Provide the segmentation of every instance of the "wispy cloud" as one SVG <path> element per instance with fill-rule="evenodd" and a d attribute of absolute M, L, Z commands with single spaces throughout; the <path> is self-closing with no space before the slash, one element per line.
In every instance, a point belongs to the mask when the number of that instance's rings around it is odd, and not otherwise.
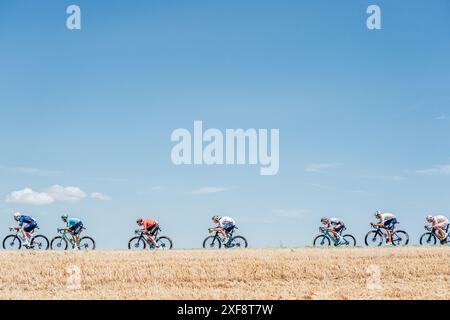
<path fill-rule="evenodd" d="M 222 187 L 204 187 L 191 191 L 191 194 L 197 195 L 210 194 L 222 192 L 224 192 L 226 189 Z"/>
<path fill-rule="evenodd" d="M 0 166 L 0 169 L 4 171 L 10 172 L 16 174 L 20 174 L 33 176 L 40 177 L 51 177 L 60 176 L 64 173 L 62 171 L 37 168 L 31 167 L 14 167 Z"/>
<path fill-rule="evenodd" d="M 10 203 L 16 203 L 34 205 L 47 205 L 56 202 L 77 202 L 87 197 L 87 193 L 78 187 L 69 186 L 65 187 L 60 185 L 54 185 L 42 191 L 35 191 L 31 188 L 25 188 L 21 190 L 13 191 L 6 196 L 5 202 Z M 109 196 L 96 192 L 92 192 L 89 197 L 99 200 L 112 200 Z"/>
<path fill-rule="evenodd" d="M 423 175 L 450 175 L 450 164 L 448 165 L 437 165 L 430 168 L 419 170 L 415 171 L 416 174 Z"/>
<path fill-rule="evenodd" d="M 442 114 L 440 115 L 435 117 L 434 119 L 437 120 L 442 120 L 440 121 L 444 120 L 448 120 L 449 118 L 450 117 L 446 114 Z"/>
<path fill-rule="evenodd" d="M 364 175 L 366 176 L 362 176 L 359 178 L 366 179 L 376 180 L 383 181 L 387 181 L 398 182 L 406 180 L 406 177 L 399 175 Z"/>
<path fill-rule="evenodd" d="M 316 164 L 311 164 L 309 165 L 305 168 L 306 172 L 317 173 L 323 173 L 331 169 L 338 167 L 340 165 L 337 163 L 314 163 Z"/>
<path fill-rule="evenodd" d="M 90 194 L 91 198 L 103 201 L 111 201 L 112 199 L 111 197 L 105 194 L 98 192 L 93 192 Z"/>
<path fill-rule="evenodd" d="M 150 189 L 153 191 L 165 191 L 166 189 L 165 187 L 161 186 L 155 186 Z"/>
<path fill-rule="evenodd" d="M 310 210 L 304 209 L 288 209 L 290 210 L 283 209 L 279 209 L 275 211 L 275 215 L 276 217 L 285 218 L 298 218 L 303 217 L 309 213 L 310 213 Z"/>

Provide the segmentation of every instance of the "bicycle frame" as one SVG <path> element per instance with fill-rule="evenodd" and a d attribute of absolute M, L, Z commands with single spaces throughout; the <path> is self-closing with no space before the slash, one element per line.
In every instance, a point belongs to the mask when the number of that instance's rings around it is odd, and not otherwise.
<path fill-rule="evenodd" d="M 149 246 L 153 247 L 155 246 L 148 238 L 148 234 L 144 232 L 139 232 L 140 234 L 138 241 L 140 241 L 142 238 Z M 155 234 L 151 235 L 156 243 L 157 239 L 158 241 L 159 232 L 161 232 L 161 228 L 159 226 L 158 228 L 154 233 Z"/>
<path fill-rule="evenodd" d="M 332 231 L 328 230 L 324 227 L 319 227 L 320 232 L 331 240 L 336 243 L 337 241 L 337 240 L 331 232 Z M 342 228 L 336 233 L 339 234 L 341 237 L 343 232 L 343 231 L 347 228 Z M 346 242 L 349 242 L 342 237 L 340 238 Z"/>
<path fill-rule="evenodd" d="M 73 246 L 74 244 L 73 237 L 72 239 L 72 234 L 67 230 L 62 230 L 59 232 L 61 235 L 61 242 L 63 239 L 67 241 Z M 79 241 L 81 233 L 84 229 L 83 227 L 82 229 L 78 235 L 77 236 L 77 247 L 79 247 Z"/>

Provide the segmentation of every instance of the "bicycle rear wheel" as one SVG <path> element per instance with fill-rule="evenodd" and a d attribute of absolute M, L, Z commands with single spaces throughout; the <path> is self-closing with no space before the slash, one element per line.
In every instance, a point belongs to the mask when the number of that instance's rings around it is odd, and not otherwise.
<path fill-rule="evenodd" d="M 404 231 L 401 230 L 393 232 L 392 237 L 392 244 L 395 246 L 404 246 L 408 245 L 409 241 L 409 235 Z"/>
<path fill-rule="evenodd" d="M 222 245 L 220 239 L 217 237 L 213 236 L 209 236 L 204 240 L 203 244 L 203 248 L 208 249 L 220 249 Z"/>
<path fill-rule="evenodd" d="M 96 244 L 93 238 L 92 238 L 88 236 L 81 238 L 79 241 L 79 245 L 78 245 L 80 250 L 95 250 Z"/>
<path fill-rule="evenodd" d="M 316 237 L 313 242 L 313 246 L 318 247 L 327 247 L 331 245 L 331 241 L 327 236 L 323 235 L 320 235 Z"/>
<path fill-rule="evenodd" d="M 356 239 L 351 235 L 344 235 L 343 238 L 344 240 L 342 244 L 344 246 L 348 246 L 352 247 L 356 246 Z"/>
<path fill-rule="evenodd" d="M 50 245 L 51 250 L 67 250 L 68 246 L 68 243 L 66 239 L 60 236 L 57 236 L 51 240 Z"/>
<path fill-rule="evenodd" d="M 383 235 L 380 233 L 376 231 L 372 231 L 368 232 L 365 238 L 365 242 L 366 246 L 372 247 L 377 246 L 381 246 L 383 242 Z"/>
<path fill-rule="evenodd" d="M 3 241 L 3 248 L 6 250 L 20 250 L 22 246 L 21 241 L 18 236 L 14 235 L 8 235 L 10 236 L 6 236 Z"/>
<path fill-rule="evenodd" d="M 237 237 L 233 237 L 227 247 L 230 248 L 240 249 L 243 248 L 247 248 L 248 246 L 247 240 L 242 236 L 235 236 Z"/>
<path fill-rule="evenodd" d="M 136 236 L 138 237 L 134 237 L 129 240 L 128 247 L 129 250 L 144 250 L 146 247 L 146 241 L 141 237 L 140 237 Z"/>
<path fill-rule="evenodd" d="M 35 250 L 48 250 L 49 248 L 49 241 L 45 236 L 41 235 L 34 236 L 31 242 L 31 248 Z"/>
<path fill-rule="evenodd" d="M 171 250 L 173 246 L 172 240 L 169 238 L 165 236 L 164 236 L 157 239 L 156 242 L 159 246 L 159 249 L 167 250 Z"/>

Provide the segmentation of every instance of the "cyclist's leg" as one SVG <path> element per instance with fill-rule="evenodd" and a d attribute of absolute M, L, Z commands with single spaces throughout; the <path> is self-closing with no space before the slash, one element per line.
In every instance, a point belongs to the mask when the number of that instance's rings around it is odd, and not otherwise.
<path fill-rule="evenodd" d="M 154 235 L 156 231 L 159 226 L 160 225 L 156 224 L 154 226 L 148 229 L 147 230 L 147 237 L 150 242 L 155 246 L 158 247 L 158 243 L 157 245 Z"/>
<path fill-rule="evenodd" d="M 37 223 L 35 222 L 32 223 L 27 225 L 28 226 L 22 227 L 22 232 L 25 238 L 26 239 L 30 239 L 31 237 L 30 231 L 31 232 L 37 227 Z"/>

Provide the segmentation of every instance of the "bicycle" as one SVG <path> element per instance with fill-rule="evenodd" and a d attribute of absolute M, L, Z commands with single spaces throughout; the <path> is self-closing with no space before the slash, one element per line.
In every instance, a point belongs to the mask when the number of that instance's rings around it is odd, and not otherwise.
<path fill-rule="evenodd" d="M 319 235 L 314 239 L 313 244 L 315 247 L 318 246 L 324 247 L 325 246 L 330 246 L 333 241 L 335 247 L 336 246 L 356 246 L 356 240 L 353 235 L 348 234 L 342 235 L 343 231 L 345 231 L 346 227 L 341 228 L 338 233 L 341 236 L 339 241 L 335 238 L 331 232 L 324 227 L 319 227 L 319 232 L 323 234 Z"/>
<path fill-rule="evenodd" d="M 239 228 L 235 226 L 228 234 L 228 242 L 223 244 L 225 248 L 247 248 L 248 244 L 247 240 L 242 236 L 237 236 L 233 237 L 233 232 Z M 215 231 L 215 235 L 207 236 L 203 242 L 203 248 L 208 249 L 221 249 L 222 245 L 224 239 L 222 233 L 218 231 Z"/>
<path fill-rule="evenodd" d="M 428 226 L 424 226 L 425 230 L 430 231 L 423 234 L 420 239 L 420 245 L 436 245 L 438 241 L 443 245 L 448 244 L 450 244 L 450 236 L 448 233 L 449 227 L 446 228 L 447 237 L 446 238 L 442 240 L 437 236 L 436 232 L 437 230 L 427 225 Z"/>
<path fill-rule="evenodd" d="M 375 226 L 372 225 L 372 228 L 377 229 L 368 232 L 365 237 L 365 242 L 366 246 L 382 246 L 384 237 L 387 242 L 387 235 L 382 231 L 383 227 Z M 397 231 L 392 230 L 392 244 L 395 246 L 404 246 L 408 245 L 409 241 L 409 236 L 407 232 L 402 230 L 395 230 Z"/>
<path fill-rule="evenodd" d="M 92 237 L 86 236 L 80 238 L 81 232 L 87 228 L 82 227 L 80 231 L 77 236 L 79 242 L 75 244 L 71 234 L 68 230 L 62 229 L 57 229 L 57 232 L 62 235 L 54 237 L 51 241 L 50 246 L 52 250 L 67 250 L 70 242 L 73 249 L 77 246 L 77 249 L 91 250 L 95 250 L 96 246 L 95 240 Z"/>
<path fill-rule="evenodd" d="M 151 249 L 155 249 L 157 248 L 148 238 L 145 233 L 138 230 L 134 233 L 140 235 L 131 238 L 128 243 L 128 250 L 145 250 L 147 246 Z M 158 245 L 159 245 L 159 249 L 167 250 L 171 250 L 173 246 L 172 240 L 166 236 L 158 236 L 162 230 L 159 226 L 154 232 L 153 237 Z"/>
<path fill-rule="evenodd" d="M 15 234 L 11 234 L 5 237 L 3 241 L 3 248 L 6 250 L 20 250 L 23 246 L 27 249 L 44 250 L 48 250 L 49 246 L 49 240 L 43 235 L 37 234 L 39 235 L 34 235 L 34 231 L 40 227 L 36 227 L 33 231 L 30 232 L 31 237 L 29 240 L 29 244 L 23 244 L 27 240 L 21 235 L 21 231 L 11 227 L 9 227 L 10 232 L 15 231 Z"/>

